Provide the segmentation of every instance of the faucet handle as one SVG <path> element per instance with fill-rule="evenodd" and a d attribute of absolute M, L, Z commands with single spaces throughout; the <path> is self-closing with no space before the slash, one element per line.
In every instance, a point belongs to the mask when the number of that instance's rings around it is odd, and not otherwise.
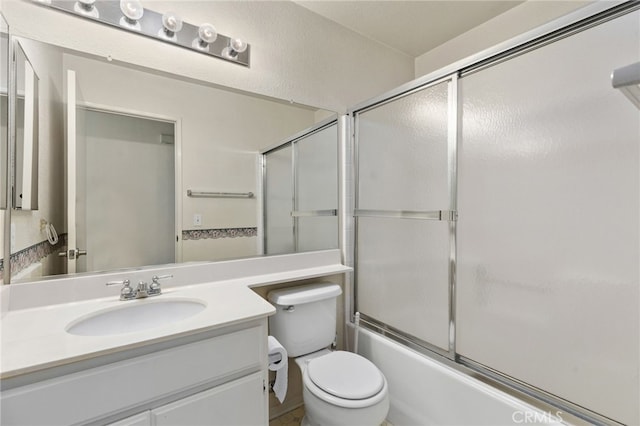
<path fill-rule="evenodd" d="M 123 286 L 120 292 L 120 300 L 127 300 L 133 298 L 133 290 L 131 286 L 130 285 L 130 280 L 126 279 L 125 280 L 115 281 L 110 281 L 105 284 L 108 286 L 117 285 L 121 285 Z"/>
<path fill-rule="evenodd" d="M 105 284 L 108 286 L 118 285 L 122 285 L 125 287 L 130 287 L 130 280 L 126 279 L 124 280 L 120 280 L 110 281 Z"/>
<path fill-rule="evenodd" d="M 149 293 L 153 295 L 160 294 L 161 292 L 161 286 L 159 281 L 163 279 L 166 279 L 173 278 L 173 274 L 169 274 L 160 276 L 156 275 L 155 274 L 152 278 L 152 282 L 149 287 Z"/>
<path fill-rule="evenodd" d="M 172 274 L 166 274 L 168 275 L 157 276 L 159 275 L 154 275 L 152 278 L 152 282 L 155 283 L 159 283 L 159 280 L 168 279 L 174 278 Z"/>

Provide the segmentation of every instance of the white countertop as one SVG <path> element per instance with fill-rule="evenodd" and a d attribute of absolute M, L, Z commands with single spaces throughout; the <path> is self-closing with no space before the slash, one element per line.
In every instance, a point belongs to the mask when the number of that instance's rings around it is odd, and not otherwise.
<path fill-rule="evenodd" d="M 0 378 L 4 379 L 49 368 L 138 347 L 265 317 L 275 312 L 274 307 L 246 286 L 231 282 L 213 283 L 163 289 L 163 293 L 159 296 L 128 301 L 119 301 L 118 296 L 14 311 L 7 313 L 2 319 L 2 356 L 0 362 Z M 135 332 L 103 336 L 82 336 L 69 334 L 66 330 L 71 322 L 99 311 L 146 303 L 155 303 L 161 300 L 196 299 L 206 303 L 206 308 L 195 315 L 171 324 Z"/>
<path fill-rule="evenodd" d="M 109 273 L 91 274 L 6 286 L 2 287 L 2 314 L 0 322 L 0 379 L 5 379 L 132 349 L 213 330 L 267 317 L 275 312 L 274 307 L 250 288 L 345 273 L 353 269 L 340 264 L 339 250 L 321 251 L 207 263 L 170 265 Z M 83 336 L 70 334 L 66 331 L 72 323 L 102 311 L 172 299 L 196 299 L 207 305 L 204 310 L 192 316 L 170 324 L 133 332 L 101 336 Z M 119 288 L 104 286 L 107 281 L 130 279 L 134 288 L 136 281 L 163 274 L 172 274 L 174 278 L 163 287 L 161 295 L 148 298 L 126 301 L 119 301 Z"/>

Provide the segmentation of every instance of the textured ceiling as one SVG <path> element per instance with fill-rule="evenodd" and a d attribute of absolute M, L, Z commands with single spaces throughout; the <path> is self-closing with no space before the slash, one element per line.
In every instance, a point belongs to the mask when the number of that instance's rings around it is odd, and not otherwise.
<path fill-rule="evenodd" d="M 346 1 L 324 0 L 293 0 L 298 4 L 362 35 L 398 50 L 412 57 L 416 57 L 457 36 L 524 2 L 503 0 L 493 1 L 474 0 L 470 1 L 446 0 L 435 1 L 421 0 L 416 1 L 398 0 L 355 0 Z"/>

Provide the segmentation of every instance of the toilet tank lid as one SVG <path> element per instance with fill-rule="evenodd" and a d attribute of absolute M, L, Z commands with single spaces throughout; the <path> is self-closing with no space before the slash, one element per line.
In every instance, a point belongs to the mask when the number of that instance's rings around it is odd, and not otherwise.
<path fill-rule="evenodd" d="M 341 295 L 342 291 L 339 285 L 331 283 L 316 283 L 312 284 L 290 287 L 283 289 L 275 290 L 268 293 L 268 300 L 273 303 L 284 306 L 303 304 L 337 297 Z"/>

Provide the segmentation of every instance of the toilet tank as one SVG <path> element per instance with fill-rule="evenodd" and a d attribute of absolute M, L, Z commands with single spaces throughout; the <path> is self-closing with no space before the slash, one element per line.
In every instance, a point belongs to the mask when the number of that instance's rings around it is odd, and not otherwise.
<path fill-rule="evenodd" d="M 334 341 L 336 333 L 336 322 L 337 298 L 342 292 L 339 285 L 331 283 L 313 283 L 315 284 L 304 285 L 275 290 L 268 293 L 268 299 L 276 308 L 276 314 L 269 318 L 270 334 L 276 338 L 286 349 L 289 357 L 295 357 L 317 351 L 327 347 Z"/>

